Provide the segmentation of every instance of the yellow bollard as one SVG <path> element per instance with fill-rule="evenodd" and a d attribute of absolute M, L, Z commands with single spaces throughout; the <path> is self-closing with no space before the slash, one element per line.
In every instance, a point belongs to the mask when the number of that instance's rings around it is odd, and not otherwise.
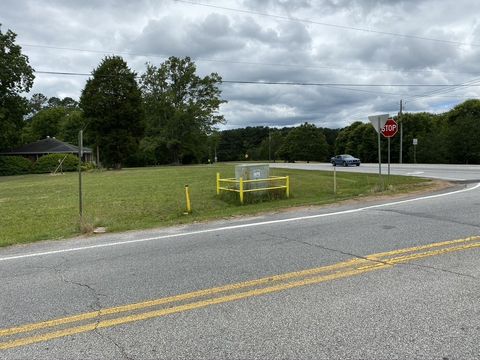
<path fill-rule="evenodd" d="M 219 195 L 220 193 L 220 173 L 217 173 L 216 176 L 216 194 Z"/>
<path fill-rule="evenodd" d="M 286 176 L 286 197 L 289 198 L 290 192 L 290 185 L 289 176 Z"/>
<path fill-rule="evenodd" d="M 189 189 L 188 185 L 185 185 L 186 204 L 187 210 L 185 214 L 187 214 L 191 213 L 191 204 L 190 200 Z"/>
<path fill-rule="evenodd" d="M 239 189 L 240 199 L 241 204 L 243 204 L 244 200 L 244 195 L 243 188 L 244 186 L 243 181 L 243 177 L 240 177 Z"/>
<path fill-rule="evenodd" d="M 334 178 L 334 195 L 338 194 L 337 193 L 337 186 L 336 171 L 336 166 L 333 166 Z"/>

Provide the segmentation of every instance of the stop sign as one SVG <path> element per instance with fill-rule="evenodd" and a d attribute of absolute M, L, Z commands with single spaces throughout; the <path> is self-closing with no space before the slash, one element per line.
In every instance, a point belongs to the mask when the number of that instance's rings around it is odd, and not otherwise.
<path fill-rule="evenodd" d="M 398 126 L 396 121 L 394 119 L 390 118 L 391 119 L 388 119 L 383 127 L 382 126 L 381 132 L 383 136 L 389 138 L 395 136 L 398 130 Z"/>

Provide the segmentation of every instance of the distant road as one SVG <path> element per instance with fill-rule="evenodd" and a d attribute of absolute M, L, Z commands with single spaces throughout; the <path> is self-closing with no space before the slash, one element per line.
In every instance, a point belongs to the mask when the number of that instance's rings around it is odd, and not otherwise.
<path fill-rule="evenodd" d="M 480 165 L 458 165 L 436 164 L 391 164 L 390 169 L 390 173 L 394 175 L 401 175 L 440 179 L 454 181 L 480 181 Z M 298 169 L 332 171 L 334 167 L 329 163 L 270 163 L 270 167 L 277 168 L 285 168 Z M 347 167 L 337 166 L 337 171 L 359 172 L 366 173 L 378 173 L 378 164 L 371 163 L 367 163 L 357 167 Z M 382 174 L 387 174 L 387 164 L 382 164 Z"/>

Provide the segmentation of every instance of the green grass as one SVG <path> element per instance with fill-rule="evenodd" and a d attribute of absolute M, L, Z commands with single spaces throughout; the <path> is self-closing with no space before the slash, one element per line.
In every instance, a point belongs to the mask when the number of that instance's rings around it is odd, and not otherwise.
<path fill-rule="evenodd" d="M 378 174 L 337 173 L 337 195 L 333 195 L 333 172 L 271 169 L 271 174 L 280 176 L 289 175 L 291 180 L 291 198 L 240 206 L 238 201 L 225 201 L 215 195 L 215 178 L 217 171 L 224 177 L 234 177 L 234 165 L 215 165 L 126 169 L 119 171 L 88 172 L 83 174 L 84 192 L 84 225 L 79 227 L 78 173 L 70 173 L 56 176 L 46 175 L 31 175 L 0 177 L 0 246 L 30 242 L 46 239 L 59 239 L 74 236 L 98 226 L 106 226 L 109 232 L 147 228 L 270 211 L 296 206 L 325 204 L 361 196 L 378 195 Z M 431 182 L 417 178 L 390 176 L 390 190 L 380 194 L 405 192 L 428 187 Z M 185 184 L 189 184 L 193 214 L 185 215 Z"/>

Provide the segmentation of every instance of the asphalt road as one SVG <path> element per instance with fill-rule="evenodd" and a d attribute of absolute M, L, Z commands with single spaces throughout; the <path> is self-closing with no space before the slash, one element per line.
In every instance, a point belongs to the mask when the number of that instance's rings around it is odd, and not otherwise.
<path fill-rule="evenodd" d="M 480 186 L 469 183 L 428 197 L 304 209 L 261 216 L 156 230 L 99 236 L 0 249 L 0 359 L 441 359 L 480 359 Z"/>
<path fill-rule="evenodd" d="M 390 174 L 395 175 L 401 175 L 440 179 L 452 181 L 480 181 L 480 165 L 457 165 L 435 164 L 390 164 Z M 270 163 L 270 167 L 279 168 L 287 168 L 311 170 L 316 170 L 333 171 L 333 166 L 329 163 Z M 359 172 L 379 174 L 379 164 L 365 163 L 358 167 L 348 167 L 336 166 L 337 171 Z M 388 164 L 381 164 L 382 175 L 388 175 Z"/>

